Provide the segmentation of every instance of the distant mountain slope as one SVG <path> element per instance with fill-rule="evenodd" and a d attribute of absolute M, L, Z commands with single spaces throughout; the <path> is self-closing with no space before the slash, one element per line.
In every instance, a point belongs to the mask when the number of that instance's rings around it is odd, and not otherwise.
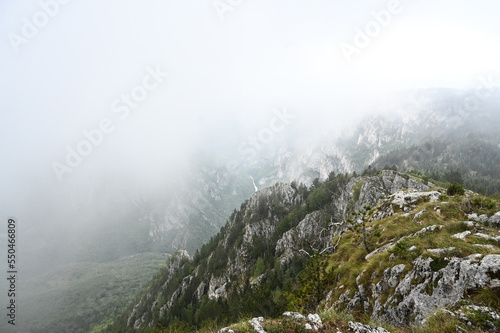
<path fill-rule="evenodd" d="M 134 295 L 140 292 L 151 276 L 167 264 L 169 256 L 153 253 L 143 253 L 109 262 L 101 263 L 93 263 L 89 262 L 70 264 L 50 270 L 41 277 L 34 279 L 27 275 L 19 280 L 17 301 L 20 309 L 17 323 L 14 332 L 87 332 L 98 323 L 104 322 L 108 323 L 124 310 L 128 302 L 134 299 Z M 4 312 L 1 317 L 0 332 L 12 332 Z M 3 290 L 8 290 L 2 280 L 0 284 Z M 43 304 L 42 310 L 39 304 Z"/>
<path fill-rule="evenodd" d="M 448 158 L 455 159 L 459 168 L 468 168 L 460 163 L 464 162 L 458 142 L 468 142 L 468 146 L 484 143 L 488 145 L 488 156 L 484 155 L 473 158 L 481 163 L 489 163 L 492 157 L 499 154 L 490 148 L 500 144 L 500 92 L 496 91 L 486 99 L 477 100 L 477 104 L 470 106 L 467 102 L 475 96 L 475 90 L 429 89 L 423 90 L 401 92 L 373 107 L 373 112 L 352 127 L 345 128 L 345 133 L 332 132 L 320 133 L 309 133 L 304 137 L 294 138 L 304 144 L 283 145 L 276 149 L 273 154 L 254 162 L 252 168 L 245 172 L 252 172 L 257 183 L 262 187 L 270 186 L 279 181 L 296 181 L 311 185 L 313 178 L 327 179 L 329 171 L 342 172 L 361 172 L 371 164 L 379 164 L 376 159 L 390 153 L 391 159 L 402 150 L 434 142 L 445 146 L 454 145 L 449 151 Z M 438 169 L 443 167 L 440 160 L 431 160 L 432 167 Z M 477 168 L 477 176 L 487 176 L 482 169 Z M 500 176 L 496 170 L 490 173 Z"/>
<path fill-rule="evenodd" d="M 204 147 L 195 152 L 186 171 L 187 176 L 176 178 L 170 183 L 159 180 L 153 189 L 138 184 L 129 184 L 125 176 L 114 170 L 84 182 L 68 189 L 63 186 L 54 188 L 49 195 L 37 195 L 29 210 L 34 213 L 25 219 L 34 221 L 44 216 L 52 216 L 48 223 L 32 225 L 26 236 L 30 245 L 25 251 L 47 253 L 47 257 L 29 256 L 37 259 L 26 266 L 43 268 L 76 260 L 95 261 L 113 260 L 123 256 L 147 251 L 166 252 L 187 249 L 191 254 L 217 232 L 233 209 L 254 192 L 253 178 L 258 189 L 271 186 L 276 183 L 296 181 L 310 186 L 315 178 L 326 180 L 330 172 L 361 172 L 371 163 L 379 169 L 396 164 L 401 171 L 416 169 L 421 172 L 444 173 L 449 170 L 459 170 L 470 188 L 491 193 L 498 191 L 498 148 L 500 144 L 500 94 L 492 95 L 489 99 L 480 101 L 474 110 L 467 109 L 463 102 L 475 92 L 435 89 L 434 90 L 403 92 L 392 100 L 375 108 L 373 116 L 368 116 L 356 127 L 347 129 L 345 134 L 329 132 L 318 134 L 312 129 L 304 129 L 299 122 L 291 124 L 289 130 L 269 144 L 251 159 L 237 151 L 219 151 L 214 147 Z M 38 244 L 38 233 L 57 234 L 57 228 L 69 237 L 49 243 Z M 53 253 L 59 253 L 57 260 L 53 260 Z"/>
<path fill-rule="evenodd" d="M 127 177 L 112 169 L 85 182 L 73 175 L 66 184 L 51 188 L 45 193 L 34 193 L 24 210 L 23 221 L 34 221 L 29 225 L 23 222 L 24 260 L 25 273 L 43 279 L 41 274 L 58 267 L 81 262 L 106 262 L 143 252 L 170 253 L 183 249 L 192 255 L 224 226 L 230 213 L 255 192 L 253 180 L 258 189 L 270 187 L 277 183 L 296 181 L 298 189 L 301 183 L 310 188 L 316 178 L 327 180 L 332 169 L 337 173 L 356 172 L 360 175 L 370 164 L 379 169 L 396 165 L 399 171 L 417 170 L 447 181 L 455 170 L 460 173 L 467 188 L 488 193 L 498 192 L 500 176 L 498 146 L 500 142 L 500 98 L 498 93 L 478 102 L 475 109 L 467 108 L 464 102 L 475 92 L 438 89 L 433 90 L 404 92 L 374 109 L 374 113 L 343 133 L 326 131 L 316 132 L 314 128 L 303 128 L 304 124 L 321 123 L 321 119 L 305 122 L 293 122 L 252 158 L 238 151 L 238 141 L 222 148 L 216 144 L 203 146 L 193 154 L 192 159 L 183 174 L 170 183 L 162 179 L 150 186 L 128 181 Z M 342 219 L 341 206 L 330 213 L 333 219 Z M 304 211 L 297 211 L 292 223 L 298 223 L 297 218 Z M 324 193 L 315 194 L 320 198 L 334 190 L 330 189 Z M 67 290 L 67 297 L 74 297 L 71 290 Z M 121 288 L 117 283 L 112 288 Z"/>
<path fill-rule="evenodd" d="M 446 181 L 453 181 L 450 174 L 458 172 L 463 184 L 472 190 L 487 194 L 500 193 L 500 147 L 498 139 L 481 133 L 468 133 L 452 139 L 439 139 L 426 141 L 425 143 L 412 145 L 411 147 L 394 150 L 374 161 L 373 166 L 380 169 L 389 166 L 395 166 L 400 170 L 417 170 L 431 176 L 435 179 Z"/>

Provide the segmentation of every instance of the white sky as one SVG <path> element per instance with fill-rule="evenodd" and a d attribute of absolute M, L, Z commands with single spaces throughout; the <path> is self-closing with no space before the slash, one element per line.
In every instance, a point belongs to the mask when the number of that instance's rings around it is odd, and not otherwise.
<path fill-rule="evenodd" d="M 353 45 L 357 28 L 364 30 L 375 21 L 371 13 L 389 9 L 391 1 L 357 1 L 353 3 L 336 0 L 242 0 L 220 18 L 212 0 L 174 1 L 155 0 L 73 1 L 59 6 L 57 13 L 15 52 L 9 39 L 12 33 L 23 36 L 23 17 L 33 24 L 33 15 L 40 15 L 40 4 L 54 1 L 10 1 L 0 2 L 0 121 L 1 182 L 12 195 L 24 196 L 41 179 L 57 183 L 50 163 L 64 160 L 67 146 L 75 147 L 83 138 L 81 130 L 95 128 L 103 118 L 110 118 L 116 127 L 74 172 L 79 172 L 98 160 L 106 164 L 127 165 L 133 172 L 154 174 L 167 170 L 200 142 L 199 133 L 228 119 L 241 125 L 242 131 L 267 124 L 274 108 L 284 106 L 298 114 L 305 114 L 321 123 L 332 123 L 333 128 L 366 110 L 371 99 L 389 89 L 440 86 L 463 87 L 477 85 L 477 76 L 499 71 L 500 49 L 500 4 L 497 0 L 453 1 L 408 0 L 400 3 L 400 12 L 392 15 L 388 23 L 347 64 L 340 47 L 343 42 Z M 124 120 L 110 110 L 112 103 L 143 81 L 147 67 L 169 71 L 169 76 Z"/>

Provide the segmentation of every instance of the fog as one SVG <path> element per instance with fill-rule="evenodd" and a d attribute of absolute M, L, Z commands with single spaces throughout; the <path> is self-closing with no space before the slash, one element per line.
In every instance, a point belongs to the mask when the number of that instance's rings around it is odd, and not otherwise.
<path fill-rule="evenodd" d="M 499 72 L 500 48 L 499 4 L 496 0 L 462 1 L 441 0 L 373 1 L 264 1 L 260 0 L 130 1 L 97 1 L 27 0 L 0 2 L 0 95 L 0 149 L 2 161 L 0 165 L 0 215 L 4 221 L 11 215 L 19 219 L 20 251 L 26 251 L 23 269 L 31 274 L 78 259 L 85 246 L 78 243 L 88 229 L 106 226 L 106 209 L 121 210 L 114 227 L 127 214 L 126 208 L 111 207 L 122 196 L 133 202 L 147 197 L 166 202 L 194 176 L 202 158 L 212 159 L 211 164 L 229 166 L 241 157 L 242 144 L 268 127 L 276 134 L 269 151 L 283 144 L 304 144 L 306 138 L 324 135 L 334 138 L 349 130 L 359 120 L 378 109 L 378 103 L 405 90 L 436 87 L 475 88 L 481 77 L 493 77 Z M 65 243 L 56 249 L 70 249 L 66 253 L 44 252 L 54 242 Z M 248 156 L 267 151 L 254 148 L 248 143 Z"/>
<path fill-rule="evenodd" d="M 103 119 L 109 119 L 112 129 L 75 170 L 73 174 L 82 173 L 96 160 L 106 160 L 106 164 L 129 165 L 127 171 L 143 175 L 145 166 L 157 165 L 148 173 L 165 175 L 164 168 L 175 168 L 200 141 L 216 140 L 224 131 L 211 132 L 207 129 L 225 122 L 242 126 L 238 132 L 265 125 L 274 108 L 283 106 L 339 129 L 342 123 L 363 112 L 369 111 L 374 97 L 396 88 L 453 85 L 474 85 L 478 75 L 493 70 L 498 63 L 500 48 L 494 1 L 481 1 L 472 6 L 469 2 L 391 1 L 365 1 L 349 6 L 339 2 L 316 1 L 305 4 L 299 1 L 254 2 L 234 1 L 231 6 L 221 1 L 197 1 L 186 3 L 151 1 L 146 4 L 130 1 L 103 4 L 97 1 L 60 3 L 47 7 L 48 16 L 38 15 L 43 8 L 37 1 L 3 2 L 1 14 L 2 48 L 2 153 L 7 163 L 3 163 L 4 191 L 22 196 L 28 188 L 20 189 L 23 183 L 30 183 L 44 177 L 57 182 L 52 162 L 64 163 L 68 146 L 74 149 L 85 137 L 81 132 L 97 128 Z M 355 38 L 357 29 L 368 30 L 373 35 L 365 45 Z M 129 105 L 124 99 L 145 81 L 151 87 L 137 90 Z M 374 27 L 375 13 L 380 16 L 379 32 Z M 343 52 L 342 43 L 348 51 L 355 47 L 358 53 Z M 65 172 L 64 181 L 74 175 Z M 148 79 L 153 71 L 157 77 Z"/>

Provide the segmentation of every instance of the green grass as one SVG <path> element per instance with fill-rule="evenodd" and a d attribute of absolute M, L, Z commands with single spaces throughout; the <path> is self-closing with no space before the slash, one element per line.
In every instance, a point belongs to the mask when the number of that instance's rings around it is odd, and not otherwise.
<path fill-rule="evenodd" d="M 375 245 L 374 249 L 393 242 L 392 248 L 377 254 L 366 260 L 365 257 L 367 253 L 363 245 L 361 228 L 354 226 L 344 234 L 336 253 L 330 256 L 327 269 L 331 271 L 336 278 L 331 285 L 331 289 L 334 289 L 331 300 L 335 300 L 348 290 L 352 293 L 357 290 L 356 279 L 361 273 L 365 271 L 358 281 L 362 284 L 368 286 L 379 282 L 385 270 L 401 263 L 406 265 L 406 270 L 410 270 L 412 261 L 421 255 L 425 258 L 432 257 L 431 268 L 436 272 L 445 267 L 449 261 L 445 257 L 464 257 L 474 254 L 486 254 L 493 253 L 500 254 L 500 250 L 498 242 L 471 235 L 464 240 L 457 239 L 450 236 L 473 228 L 462 222 L 466 219 L 464 197 L 447 198 L 448 203 L 438 203 L 421 202 L 407 217 L 399 213 L 387 218 L 377 221 L 366 223 L 368 242 Z M 442 229 L 410 237 L 404 238 L 428 226 L 443 225 Z M 441 257 L 427 251 L 427 249 L 450 248 L 456 248 Z M 498 230 L 482 225 L 481 233 L 496 235 Z M 414 215 L 425 208 L 426 210 L 418 220 L 423 222 L 419 224 L 413 220 Z M 497 246 L 495 250 L 474 246 L 474 244 L 489 244 Z M 435 206 L 441 206 L 441 214 L 434 210 Z M 416 250 L 408 251 L 411 246 L 416 246 Z M 489 303 L 494 301 L 494 297 L 489 297 Z M 486 294 L 484 290 L 482 297 L 488 298 Z M 333 301 L 325 306 L 332 306 Z M 343 285 L 342 289 L 334 288 Z M 388 259 L 392 256 L 392 261 Z"/>
<path fill-rule="evenodd" d="M 474 229 L 463 222 L 471 212 L 491 214 L 499 207 L 497 201 L 490 198 L 486 199 L 472 195 L 468 192 L 464 196 L 442 197 L 447 203 L 440 202 L 432 203 L 421 200 L 413 210 L 406 216 L 400 212 L 382 220 L 366 222 L 367 238 L 371 251 L 390 243 L 394 244 L 392 248 L 365 259 L 368 254 L 364 244 L 362 229 L 360 225 L 352 224 L 342 236 L 337 251 L 321 260 L 326 261 L 327 291 L 332 291 L 331 300 L 320 307 L 320 314 L 325 326 L 318 332 L 348 331 L 348 321 L 358 321 L 375 326 L 382 326 L 391 332 L 400 333 L 438 333 L 456 332 L 456 327 L 464 327 L 469 332 L 482 332 L 480 328 L 471 329 L 443 311 L 429 317 L 424 327 L 391 327 L 384 323 L 378 323 L 371 321 L 370 317 L 362 311 L 353 311 L 349 314 L 342 312 L 342 306 L 335 310 L 330 309 L 334 302 L 347 291 L 351 297 L 357 290 L 356 278 L 360 276 L 358 282 L 370 290 L 370 286 L 379 282 L 385 271 L 399 264 L 405 264 L 406 267 L 400 278 L 412 269 L 412 261 L 418 257 L 431 258 L 431 269 L 438 274 L 449 262 L 449 257 L 464 257 L 474 254 L 500 254 L 500 248 L 498 242 L 470 235 L 464 240 L 453 238 L 452 235 Z M 267 332 L 282 333 L 305 331 L 302 322 L 281 318 L 267 318 L 262 325 Z M 476 304 L 500 308 L 500 294 L 499 290 L 480 289 L 470 291 L 467 300 Z M 237 333 L 254 332 L 248 322 L 249 318 L 245 318 L 229 327 Z M 180 332 L 194 332 L 192 328 L 180 325 L 174 325 L 166 329 L 156 328 L 146 332 Z M 199 333 L 216 332 L 223 326 L 208 322 L 204 324 Z M 498 229 L 480 224 L 480 232 L 492 236 L 498 234 Z M 424 228 L 433 225 L 443 225 L 442 229 L 409 237 Z M 441 255 L 436 255 L 428 249 L 456 248 Z M 395 288 L 392 288 L 378 300 L 384 303 L 394 292 Z M 486 321 L 482 314 L 473 314 L 479 326 Z M 424 291 L 431 295 L 436 285 L 429 283 Z M 473 244 L 487 244 L 496 246 L 494 250 L 477 246 Z M 425 211 L 416 222 L 413 216 L 425 208 Z M 258 275 L 263 269 L 255 269 L 254 276 Z M 433 209 L 437 206 L 441 207 L 440 214 Z M 334 245 L 339 240 L 338 236 L 332 240 Z M 416 250 L 409 251 L 412 246 L 416 246 Z M 411 281 L 419 284 L 424 281 Z M 289 221 L 296 221 L 295 217 Z M 299 212 L 300 207 L 294 212 Z"/>
<path fill-rule="evenodd" d="M 488 288 L 480 288 L 482 289 L 472 290 L 468 290 L 469 296 L 469 300 L 472 300 L 477 305 L 490 307 L 496 309 L 500 309 L 500 288 L 496 288 L 492 289 Z"/>
<path fill-rule="evenodd" d="M 466 325 L 461 322 L 455 317 L 443 312 L 438 312 L 438 313 L 429 317 L 425 325 L 420 327 L 414 327 L 410 328 L 402 332 L 421 333 L 457 333 L 457 327 L 459 327 L 470 333 L 477 332 L 482 332 L 479 330 L 470 330 Z"/>
<path fill-rule="evenodd" d="M 354 202 L 357 202 L 359 199 L 363 182 L 359 181 L 353 186 L 353 198 Z"/>

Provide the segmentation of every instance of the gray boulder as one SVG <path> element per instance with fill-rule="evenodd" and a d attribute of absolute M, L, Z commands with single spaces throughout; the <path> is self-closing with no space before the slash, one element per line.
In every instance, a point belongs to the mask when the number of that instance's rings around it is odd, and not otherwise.
<path fill-rule="evenodd" d="M 488 219 L 488 222 L 493 225 L 498 226 L 500 223 L 500 212 L 497 212 Z"/>
<path fill-rule="evenodd" d="M 366 325 L 359 323 L 350 321 L 348 324 L 350 328 L 356 332 L 357 333 L 391 333 L 385 329 L 381 327 L 377 327 Z"/>

